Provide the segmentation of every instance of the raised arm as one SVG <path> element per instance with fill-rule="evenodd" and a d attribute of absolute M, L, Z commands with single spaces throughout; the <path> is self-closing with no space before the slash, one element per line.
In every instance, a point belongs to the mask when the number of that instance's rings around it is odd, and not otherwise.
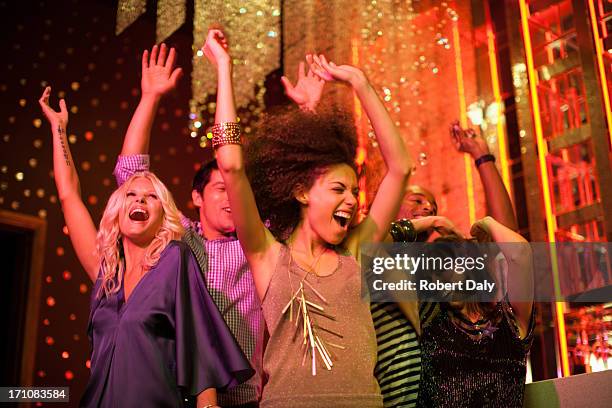
<path fill-rule="evenodd" d="M 358 247 L 361 242 L 378 242 L 384 239 L 393 220 L 399 209 L 413 164 L 412 159 L 404 147 L 404 143 L 397 129 L 382 102 L 362 71 L 354 67 L 347 65 L 338 66 L 331 62 L 327 62 L 324 56 L 315 57 L 312 67 L 319 76 L 325 79 L 336 79 L 350 84 L 356 94 L 374 129 L 387 170 L 372 204 L 368 215 L 357 228 L 352 231 L 348 237 L 347 244 L 353 253 L 358 254 Z"/>
<path fill-rule="evenodd" d="M 175 89 L 182 72 L 182 68 L 174 68 L 177 53 L 173 47 L 168 51 L 167 46 L 162 42 L 161 46 L 154 45 L 150 53 L 145 49 L 142 59 L 141 99 L 133 115 L 124 139 L 121 155 L 148 154 L 152 127 L 161 98 L 166 94 Z"/>
<path fill-rule="evenodd" d="M 148 153 L 152 127 L 161 98 L 176 87 L 176 85 L 182 74 L 182 69 L 173 67 L 177 55 L 173 47 L 167 56 L 167 47 L 163 44 L 159 47 L 155 44 L 150 53 L 145 50 L 142 57 L 141 99 L 133 115 L 124 139 L 122 150 L 119 156 L 113 173 L 119 186 L 123 184 L 130 176 L 139 171 L 148 171 L 150 164 Z"/>
<path fill-rule="evenodd" d="M 518 225 L 510 197 L 503 183 L 502 179 L 491 155 L 488 145 L 484 139 L 471 129 L 463 130 L 457 121 L 451 125 L 450 132 L 456 148 L 459 152 L 468 153 L 475 161 L 480 160 L 476 165 L 484 189 L 488 214 L 498 221 L 512 230 L 518 230 Z"/>
<path fill-rule="evenodd" d="M 486 242 L 491 240 L 498 244 L 508 264 L 507 285 L 508 297 L 518 320 L 522 336 L 526 333 L 531 315 L 533 304 L 533 293 L 534 289 L 533 276 L 533 256 L 529 244 L 522 236 L 491 217 L 487 216 L 474 224 L 471 229 L 471 235 L 477 238 L 478 242 Z"/>
<path fill-rule="evenodd" d="M 244 162 L 243 147 L 235 140 L 231 141 L 223 138 L 231 134 L 230 124 L 224 131 L 223 124 L 237 122 L 237 117 L 234 100 L 232 77 L 232 66 L 226 39 L 221 30 L 210 30 L 204 48 L 204 52 L 208 59 L 216 66 L 218 77 L 217 98 L 213 144 L 216 150 L 216 157 L 219 169 L 223 178 L 228 195 L 230 207 L 239 240 L 252 269 L 254 280 L 261 299 L 264 295 L 271 277 L 272 269 L 258 267 L 270 254 L 268 250 L 276 241 L 260 219 L 253 192 L 246 174 Z"/>
<path fill-rule="evenodd" d="M 46 87 L 39 101 L 40 106 L 52 129 L 53 141 L 53 157 L 54 177 L 70 238 L 78 259 L 92 281 L 96 280 L 99 267 L 99 260 L 96 250 L 96 229 L 92 219 L 81 198 L 79 181 L 66 136 L 67 132 L 68 114 L 64 98 L 60 100 L 60 111 L 56 112 L 49 105 L 50 87 Z"/>
<path fill-rule="evenodd" d="M 312 54 L 307 54 L 306 59 L 309 66 L 308 74 L 305 71 L 305 65 L 303 61 L 298 64 L 297 81 L 295 87 L 286 76 L 281 77 L 281 81 L 289 98 L 298 105 L 301 110 L 315 112 L 321 98 L 325 83 L 325 81 L 314 73 L 312 66 L 314 62 Z"/>

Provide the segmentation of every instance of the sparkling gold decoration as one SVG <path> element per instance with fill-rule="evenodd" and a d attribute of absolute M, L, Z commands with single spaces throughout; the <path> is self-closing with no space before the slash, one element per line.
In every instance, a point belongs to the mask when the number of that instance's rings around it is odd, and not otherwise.
<path fill-rule="evenodd" d="M 221 146 L 229 144 L 241 144 L 241 128 L 239 124 L 235 122 L 228 122 L 224 123 L 219 123 L 214 125 L 211 129 L 213 136 L 212 140 L 213 148 L 215 149 Z"/>
<path fill-rule="evenodd" d="M 165 40 L 181 26 L 185 22 L 186 16 L 186 0 L 158 0 L 157 7 L 156 41 L 159 43 Z M 120 0 L 118 5 L 117 16 L 116 33 L 118 36 L 122 32 L 137 19 L 146 12 L 146 0 Z"/>
<path fill-rule="evenodd" d="M 416 164 L 417 171 L 409 182 L 426 185 L 439 196 L 440 210 L 454 219 L 468 219 L 462 208 L 447 204 L 465 201 L 467 177 L 463 162 L 449 141 L 448 124 L 460 117 L 460 100 L 465 100 L 468 105 L 483 98 L 488 104 L 493 100 L 486 77 L 479 77 L 484 68 L 477 68 L 476 48 L 480 46 L 471 20 L 472 12 L 470 2 L 431 0 L 369 0 L 358 2 L 347 0 L 324 2 L 316 0 L 284 0 L 283 5 L 284 32 L 283 37 L 284 74 L 294 78 L 298 62 L 303 60 L 306 53 L 321 52 L 337 64 L 347 63 L 360 67 L 367 75 L 399 129 Z M 383 175 L 384 168 L 374 133 L 358 101 L 350 92 L 344 93 L 340 87 L 328 86 L 327 95 L 336 95 L 337 102 L 353 107 L 359 138 L 358 163 L 365 163 L 368 183 L 359 180 L 360 190 L 368 197 L 359 203 L 370 202 Z M 459 59 L 462 67 L 462 77 L 460 82 L 457 65 Z M 473 196 L 482 197 L 479 184 Z M 478 198 L 477 209 L 484 209 L 484 203 Z M 487 140 L 498 140 L 487 133 Z M 462 45 L 460 54 L 458 44 Z"/>
<path fill-rule="evenodd" d="M 119 35 L 140 16 L 145 13 L 146 9 L 146 0 L 119 0 L 117 15 L 116 29 L 115 31 L 117 35 Z"/>
<path fill-rule="evenodd" d="M 448 124 L 460 116 L 460 92 L 470 104 L 477 97 L 473 50 L 470 46 L 462 47 L 461 61 L 463 78 L 462 90 L 458 90 L 457 55 L 453 38 L 460 38 L 461 42 L 471 42 L 469 6 L 450 1 L 433 1 L 427 2 L 383 0 L 365 2 L 361 15 L 359 50 L 360 64 L 379 93 L 406 142 L 408 148 L 416 162 L 416 172 L 410 183 L 423 184 L 437 193 L 446 214 L 455 213 L 454 218 L 467 219 L 467 215 L 454 208 L 446 208 L 446 202 L 461 202 L 465 200 L 465 179 L 456 176 L 464 173 L 463 162 L 448 141 Z M 373 132 L 369 137 L 367 166 L 371 169 L 382 168 L 382 161 Z M 368 191 L 375 191 L 374 186 L 378 184 L 382 175 L 375 171 L 368 173 Z M 362 123 L 362 127 L 367 128 L 367 123 Z"/>
<path fill-rule="evenodd" d="M 191 131 L 197 133 L 195 122 L 203 122 L 199 112 L 208 110 L 207 99 L 216 92 L 216 73 L 199 50 L 204 44 L 209 27 L 214 24 L 220 24 L 229 38 L 234 68 L 234 77 L 238 79 L 235 83 L 235 97 L 238 107 L 246 107 L 254 98 L 256 106 L 251 109 L 255 114 L 259 114 L 263 108 L 264 82 L 266 75 L 278 67 L 280 60 L 280 0 L 258 0 L 247 2 L 240 1 L 202 0 L 195 0 L 192 88 L 193 99 L 190 104 Z"/>
<path fill-rule="evenodd" d="M 194 34 L 192 84 L 193 98 L 190 102 L 190 136 L 195 138 L 202 123 L 202 111 L 210 111 L 209 97 L 216 92 L 216 71 L 208 66 L 201 50 L 209 28 L 214 25 L 221 25 L 230 39 L 232 52 L 235 76 L 241 80 L 235 83 L 235 97 L 238 107 L 247 107 L 256 117 L 263 111 L 265 90 L 264 83 L 266 75 L 278 68 L 280 60 L 280 26 L 281 4 L 280 0 L 254 0 L 249 2 L 212 0 L 194 0 Z M 157 23 L 156 32 L 157 42 L 163 41 L 185 22 L 186 14 L 186 0 L 159 0 L 157 4 Z M 118 8 L 116 34 L 120 33 L 146 11 L 146 0 L 120 0 Z M 200 146 L 205 147 L 207 141 L 202 139 Z"/>
<path fill-rule="evenodd" d="M 157 13 L 156 38 L 158 43 L 162 42 L 178 29 L 186 20 L 186 0 L 158 0 Z"/>

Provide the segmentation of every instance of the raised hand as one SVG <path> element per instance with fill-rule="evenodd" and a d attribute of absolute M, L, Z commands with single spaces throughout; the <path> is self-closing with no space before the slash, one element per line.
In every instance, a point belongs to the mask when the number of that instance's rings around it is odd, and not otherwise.
<path fill-rule="evenodd" d="M 49 104 L 49 99 L 51 91 L 51 87 L 47 86 L 43 92 L 42 96 L 39 100 L 39 103 L 45 116 L 53 129 L 57 128 L 59 126 L 65 128 L 68 122 L 68 112 L 66 107 L 66 103 L 64 99 L 60 99 L 59 103 L 60 111 L 58 112 L 52 109 Z"/>
<path fill-rule="evenodd" d="M 299 63 L 297 76 L 298 78 L 295 87 L 286 76 L 281 76 L 281 81 L 285 89 L 287 96 L 291 99 L 302 109 L 314 111 L 321 98 L 325 82 L 320 76 L 316 75 L 313 69 L 314 60 L 312 55 L 308 54 L 306 60 L 309 66 L 308 74 L 305 71 L 305 65 L 303 61 Z"/>
<path fill-rule="evenodd" d="M 327 81 L 337 80 L 349 83 L 354 88 L 367 84 L 367 79 L 364 73 L 359 69 L 350 65 L 341 65 L 339 66 L 332 62 L 327 61 L 324 55 L 315 56 L 313 56 L 314 63 L 311 67 L 316 75 Z"/>
<path fill-rule="evenodd" d="M 468 153 L 475 159 L 477 159 L 482 156 L 490 153 L 489 149 L 485 140 L 481 137 L 472 129 L 462 129 L 458 121 L 451 123 L 450 132 L 451 137 L 456 148 L 459 152 Z"/>
<path fill-rule="evenodd" d="M 221 64 L 230 64 L 230 56 L 228 51 L 229 45 L 227 39 L 222 31 L 218 29 L 210 29 L 207 36 L 206 41 L 202 49 L 208 60 L 217 67 Z"/>
<path fill-rule="evenodd" d="M 178 81 L 182 75 L 182 68 L 174 68 L 176 57 L 176 52 L 174 48 L 170 49 L 169 54 L 165 43 L 160 46 L 154 45 L 150 53 L 145 49 L 142 58 L 142 71 L 141 88 L 143 96 L 147 94 L 161 96 L 176 88 Z"/>

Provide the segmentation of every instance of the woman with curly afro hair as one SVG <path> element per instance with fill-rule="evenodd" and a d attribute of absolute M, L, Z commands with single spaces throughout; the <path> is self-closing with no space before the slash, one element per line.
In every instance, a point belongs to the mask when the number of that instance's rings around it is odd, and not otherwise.
<path fill-rule="evenodd" d="M 292 112 L 267 118 L 250 144 L 248 153 L 251 182 L 247 174 L 233 99 L 231 63 L 226 40 L 221 31 L 211 30 L 203 51 L 218 70 L 217 107 L 213 129 L 213 142 L 220 171 L 224 180 L 238 237 L 252 271 L 256 289 L 261 300 L 268 338 L 263 357 L 263 385 L 261 407 L 382 407 L 382 398 L 374 373 L 377 352 L 375 333 L 367 299 L 361 299 L 360 243 L 383 241 L 390 224 L 399 209 L 412 164 L 397 130 L 374 89 L 360 70 L 348 65 L 338 66 L 321 56 L 312 58 L 310 62 L 311 79 L 321 82 L 334 80 L 346 83 L 354 90 L 373 126 L 387 169 L 367 217 L 356 227 L 350 229 L 358 209 L 358 187 L 355 166 L 355 132 L 348 118 L 334 113 Z"/>
<path fill-rule="evenodd" d="M 298 224 L 301 218 L 302 205 L 295 197 L 296 187 L 303 188 L 312 186 L 316 178 L 333 166 L 344 164 L 356 171 L 354 161 L 356 153 L 356 136 L 354 127 L 347 113 L 337 109 L 329 108 L 315 113 L 294 108 L 289 108 L 284 112 L 266 117 L 257 130 L 257 137 L 250 142 L 245 151 L 248 176 L 255 196 L 261 219 L 268 220 L 270 232 L 279 240 L 285 240 Z"/>

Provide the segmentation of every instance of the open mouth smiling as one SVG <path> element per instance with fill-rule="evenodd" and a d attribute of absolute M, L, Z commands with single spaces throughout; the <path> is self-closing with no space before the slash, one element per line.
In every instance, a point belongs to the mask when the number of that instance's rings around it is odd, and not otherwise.
<path fill-rule="evenodd" d="M 349 224 L 352 217 L 352 213 L 347 211 L 339 210 L 340 211 L 336 211 L 333 215 L 334 220 L 343 228 L 344 228 Z"/>
<path fill-rule="evenodd" d="M 149 219 L 149 213 L 145 209 L 138 207 L 130 211 L 129 216 L 130 220 L 135 221 L 145 221 Z"/>

